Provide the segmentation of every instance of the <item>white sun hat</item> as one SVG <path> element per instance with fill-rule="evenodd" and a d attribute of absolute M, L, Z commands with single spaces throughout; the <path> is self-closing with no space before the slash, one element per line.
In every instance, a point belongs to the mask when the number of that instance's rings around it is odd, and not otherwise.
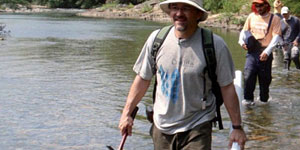
<path fill-rule="evenodd" d="M 160 3 L 160 7 L 164 12 L 168 14 L 170 13 L 169 4 L 174 3 L 184 3 L 192 6 L 198 9 L 203 12 L 202 16 L 199 21 L 203 21 L 207 19 L 208 15 L 207 11 L 203 8 L 203 0 L 167 0 L 165 1 Z"/>
<path fill-rule="evenodd" d="M 281 13 L 281 14 L 285 14 L 289 13 L 289 8 L 285 6 L 283 8 L 282 6 Z"/>

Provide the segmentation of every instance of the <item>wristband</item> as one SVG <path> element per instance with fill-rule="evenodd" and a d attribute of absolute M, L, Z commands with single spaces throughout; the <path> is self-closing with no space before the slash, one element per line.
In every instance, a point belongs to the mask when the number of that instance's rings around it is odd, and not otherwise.
<path fill-rule="evenodd" d="M 237 129 L 242 130 L 242 126 L 240 125 L 232 125 L 233 130 L 234 129 Z"/>

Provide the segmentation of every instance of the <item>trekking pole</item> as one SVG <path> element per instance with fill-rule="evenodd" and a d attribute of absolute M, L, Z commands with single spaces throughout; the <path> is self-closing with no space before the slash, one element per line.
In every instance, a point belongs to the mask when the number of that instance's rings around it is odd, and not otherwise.
<path fill-rule="evenodd" d="M 126 139 L 128 135 L 128 132 L 126 131 L 122 138 L 121 142 L 119 146 L 118 150 L 123 150 L 123 147 L 125 143 Z M 131 116 L 134 121 L 134 119 L 137 113 L 138 109 L 138 107 L 135 107 L 135 108 L 132 113 Z"/>
<path fill-rule="evenodd" d="M 124 145 L 127 137 L 128 136 L 128 132 L 126 131 L 124 135 L 123 134 L 122 139 L 119 146 L 118 150 L 123 150 Z M 139 108 L 137 107 L 135 107 L 135 108 L 131 114 L 132 119 L 134 120 L 135 117 Z M 110 150 L 115 150 L 110 146 L 105 146 Z"/>
<path fill-rule="evenodd" d="M 126 132 L 123 136 L 120 144 L 118 150 L 123 150 L 123 147 L 127 138 L 128 134 Z"/>

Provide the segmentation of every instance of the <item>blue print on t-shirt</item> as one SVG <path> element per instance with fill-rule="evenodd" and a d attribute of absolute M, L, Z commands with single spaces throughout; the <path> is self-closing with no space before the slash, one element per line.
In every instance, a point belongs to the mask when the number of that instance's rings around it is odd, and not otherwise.
<path fill-rule="evenodd" d="M 162 85 L 161 83 L 161 90 L 164 95 L 175 104 L 178 99 L 179 88 L 180 80 L 180 75 L 178 69 L 176 69 L 170 74 L 163 69 L 161 65 L 159 71 L 160 73 Z"/>

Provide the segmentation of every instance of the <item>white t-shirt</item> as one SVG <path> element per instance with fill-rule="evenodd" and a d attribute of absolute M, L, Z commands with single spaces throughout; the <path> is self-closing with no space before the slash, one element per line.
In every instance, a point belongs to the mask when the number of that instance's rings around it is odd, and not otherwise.
<path fill-rule="evenodd" d="M 172 134 L 189 130 L 204 122 L 212 120 L 215 116 L 215 98 L 211 90 L 211 82 L 206 72 L 204 75 L 204 68 L 206 67 L 206 63 L 203 51 L 201 33 L 200 27 L 189 39 L 179 39 L 175 37 L 174 26 L 170 31 L 164 42 L 160 48 L 156 59 L 157 63 L 157 83 L 156 100 L 154 106 L 154 123 L 156 127 L 166 134 Z M 214 42 L 217 64 L 216 72 L 217 76 L 217 80 L 221 87 L 232 83 L 235 75 L 235 69 L 231 55 L 223 39 L 216 35 L 214 35 Z M 139 76 L 146 80 L 151 80 L 153 76 L 152 68 L 153 60 L 151 54 L 151 50 L 154 39 L 158 32 L 158 29 L 150 35 L 141 52 L 139 57 L 136 62 L 133 69 Z M 204 77 L 206 81 L 206 94 L 207 92 L 206 108 L 202 110 L 202 104 L 204 81 Z"/>

